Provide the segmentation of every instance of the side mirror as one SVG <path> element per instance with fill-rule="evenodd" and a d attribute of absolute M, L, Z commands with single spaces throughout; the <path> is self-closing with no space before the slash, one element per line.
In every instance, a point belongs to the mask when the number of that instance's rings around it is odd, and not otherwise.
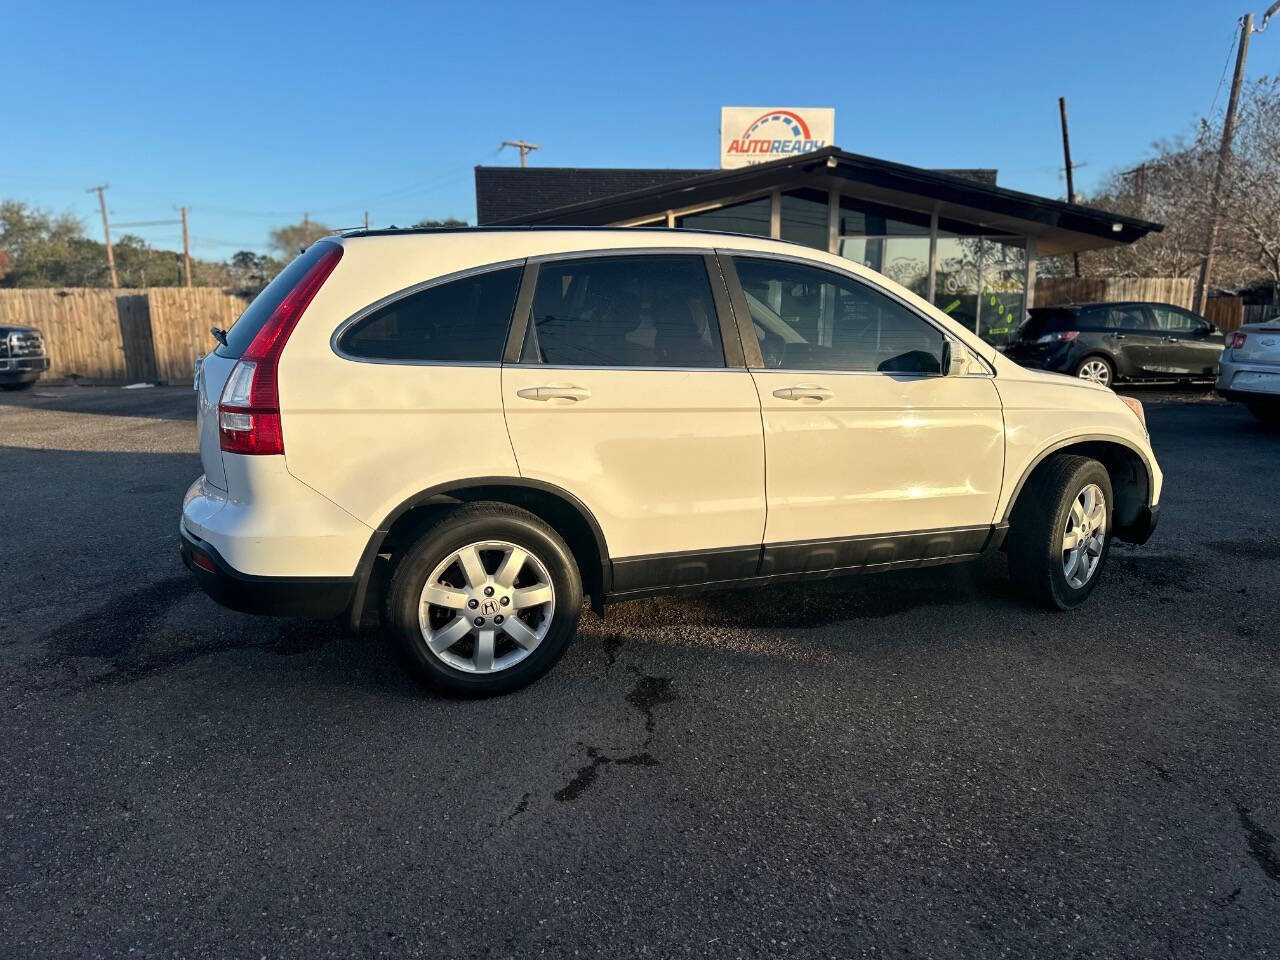
<path fill-rule="evenodd" d="M 944 340 L 941 371 L 944 376 L 962 376 L 967 374 L 969 367 L 967 351 L 964 347 L 948 338 Z"/>

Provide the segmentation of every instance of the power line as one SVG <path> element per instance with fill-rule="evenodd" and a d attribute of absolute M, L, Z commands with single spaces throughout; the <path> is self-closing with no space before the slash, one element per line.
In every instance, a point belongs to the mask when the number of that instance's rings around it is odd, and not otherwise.
<path fill-rule="evenodd" d="M 163 220 L 119 222 L 115 225 L 118 227 L 135 227 L 177 224 L 183 222 L 179 219 L 167 219 Z"/>
<path fill-rule="evenodd" d="M 1237 33 L 1233 27 L 1231 34 L 1230 41 L 1220 80 L 1215 92 L 1211 105 L 1208 112 L 1208 117 L 1212 118 L 1216 105 L 1217 100 L 1220 95 L 1226 80 L 1232 57 L 1237 41 Z"/>

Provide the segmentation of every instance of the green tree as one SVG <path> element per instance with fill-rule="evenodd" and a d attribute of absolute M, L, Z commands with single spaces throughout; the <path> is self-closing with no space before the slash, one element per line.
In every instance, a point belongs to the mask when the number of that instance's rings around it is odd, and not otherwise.
<path fill-rule="evenodd" d="M 305 218 L 297 224 L 281 226 L 270 231 L 269 240 L 271 247 L 280 254 L 280 259 L 285 263 L 291 262 L 300 252 L 317 240 L 335 232 L 332 228 L 316 221 Z"/>
<path fill-rule="evenodd" d="M 100 286 L 99 278 L 108 276 L 104 246 L 86 239 L 82 222 L 70 214 L 53 215 L 46 211 L 15 200 L 0 201 L 0 245 L 7 267 L 0 285 L 9 287 L 70 286 Z"/>
<path fill-rule="evenodd" d="M 237 292 L 244 294 L 257 294 L 285 265 L 273 257 L 245 250 L 241 250 L 234 254 L 228 262 L 230 277 L 230 286 Z"/>
<path fill-rule="evenodd" d="M 467 227 L 469 224 L 464 220 L 451 217 L 441 219 L 426 219 L 419 221 L 412 226 L 417 228 Z"/>

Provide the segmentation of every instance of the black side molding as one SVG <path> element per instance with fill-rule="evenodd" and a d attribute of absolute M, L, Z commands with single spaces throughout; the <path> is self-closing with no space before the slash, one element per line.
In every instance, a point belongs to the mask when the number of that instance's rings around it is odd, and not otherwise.
<path fill-rule="evenodd" d="M 614 559 L 614 581 L 608 599 L 621 600 L 676 591 L 718 589 L 830 577 L 918 566 L 929 566 L 972 560 L 1001 547 L 1009 524 L 904 532 L 861 537 L 827 539 Z"/>

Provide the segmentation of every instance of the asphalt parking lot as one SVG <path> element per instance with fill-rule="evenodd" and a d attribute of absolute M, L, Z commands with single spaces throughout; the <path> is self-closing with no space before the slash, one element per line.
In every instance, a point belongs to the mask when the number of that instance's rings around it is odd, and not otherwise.
<path fill-rule="evenodd" d="M 1203 393 L 1147 395 L 1149 424 L 1167 478 L 1159 532 L 1145 548 L 1118 547 L 1090 605 L 1052 616 L 1013 598 L 1002 562 L 616 606 L 603 621 L 589 614 L 564 661 L 535 687 L 495 701 L 441 700 L 411 682 L 380 633 L 344 637 L 333 623 L 260 619 L 221 610 L 196 589 L 176 554 L 179 499 L 198 468 L 189 389 L 44 388 L 0 398 L 0 784 L 0 955 L 229 957 L 726 956 L 1269 956 L 1280 952 L 1280 436 Z"/>

